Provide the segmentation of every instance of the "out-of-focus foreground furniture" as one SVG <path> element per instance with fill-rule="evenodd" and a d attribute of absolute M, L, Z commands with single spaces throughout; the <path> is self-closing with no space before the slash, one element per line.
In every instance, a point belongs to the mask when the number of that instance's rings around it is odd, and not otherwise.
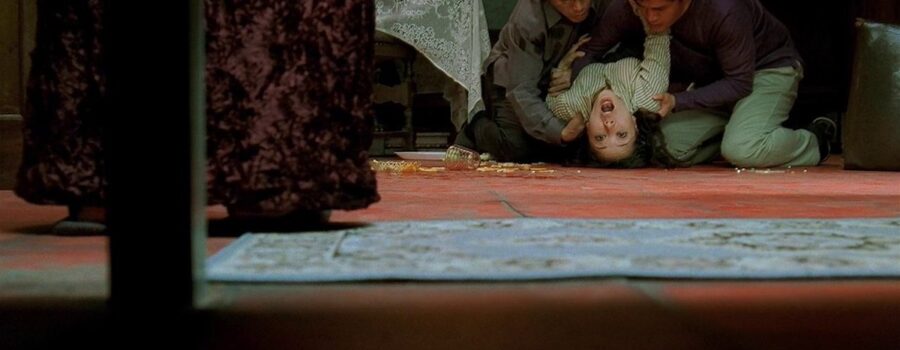
<path fill-rule="evenodd" d="M 858 24 L 858 34 L 847 113 L 843 123 L 844 165 L 846 169 L 873 170 L 900 170 L 900 26 L 860 20 Z"/>

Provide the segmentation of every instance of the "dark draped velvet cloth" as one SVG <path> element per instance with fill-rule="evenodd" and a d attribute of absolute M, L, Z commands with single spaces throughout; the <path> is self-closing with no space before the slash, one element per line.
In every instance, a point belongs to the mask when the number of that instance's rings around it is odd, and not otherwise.
<path fill-rule="evenodd" d="M 278 211 L 286 209 L 359 209 L 377 200 L 374 175 L 368 165 L 367 153 L 371 142 L 371 109 L 374 20 L 374 8 L 370 0 L 297 1 L 209 0 L 205 3 L 207 17 L 208 141 L 210 201 L 246 211 Z"/>
<path fill-rule="evenodd" d="M 99 0 L 79 1 L 56 1 L 47 0 L 37 2 L 38 16 L 35 47 L 31 54 L 32 64 L 27 83 L 23 134 L 24 146 L 22 163 L 17 174 L 16 194 L 30 202 L 41 204 L 85 205 L 94 206 L 102 205 L 105 195 L 103 171 L 101 134 L 103 130 L 101 111 L 105 94 L 105 72 L 102 39 L 102 7 Z"/>
<path fill-rule="evenodd" d="M 373 50 L 374 10 L 371 0 L 296 1 L 260 0 L 206 0 L 207 50 L 207 171 L 209 202 L 245 212 L 282 213 L 297 210 L 359 209 L 379 200 L 374 173 L 369 167 L 367 152 L 372 140 L 371 86 Z M 39 1 L 37 39 L 28 83 L 24 154 L 15 193 L 34 204 L 102 205 L 105 198 L 100 117 L 105 96 L 102 1 L 98 0 L 80 1 Z"/>

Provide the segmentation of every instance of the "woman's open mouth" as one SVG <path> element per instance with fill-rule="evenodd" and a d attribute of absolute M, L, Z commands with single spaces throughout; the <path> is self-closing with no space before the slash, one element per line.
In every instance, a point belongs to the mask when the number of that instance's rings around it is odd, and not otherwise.
<path fill-rule="evenodd" d="M 607 99 L 603 99 L 602 101 L 601 99 L 601 110 L 603 113 L 607 113 L 611 112 L 615 109 L 615 105 L 614 104 L 611 100 Z"/>

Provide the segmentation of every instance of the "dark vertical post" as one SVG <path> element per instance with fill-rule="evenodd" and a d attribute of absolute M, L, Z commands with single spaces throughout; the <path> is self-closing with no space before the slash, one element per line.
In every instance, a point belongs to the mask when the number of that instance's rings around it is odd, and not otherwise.
<path fill-rule="evenodd" d="M 206 159 L 206 63 L 205 18 L 203 8 L 203 0 L 189 0 L 189 51 L 188 55 L 189 59 L 190 129 L 190 157 L 191 205 L 190 209 L 191 221 L 190 231 L 192 254 L 193 303 L 195 307 L 203 301 L 206 293 L 206 283 L 204 271 L 204 263 L 206 255 L 207 222 L 206 211 L 207 204 Z"/>
<path fill-rule="evenodd" d="M 205 183 L 204 52 L 202 2 L 198 0 L 166 2 L 139 2 L 110 0 L 104 5 L 105 29 L 110 70 L 108 75 L 109 103 L 106 108 L 108 183 L 108 219 L 110 262 L 110 305 L 116 337 L 141 342 L 162 342 L 170 344 L 178 339 L 195 339 L 190 326 L 197 319 L 195 310 L 203 291 L 202 261 L 205 256 Z"/>

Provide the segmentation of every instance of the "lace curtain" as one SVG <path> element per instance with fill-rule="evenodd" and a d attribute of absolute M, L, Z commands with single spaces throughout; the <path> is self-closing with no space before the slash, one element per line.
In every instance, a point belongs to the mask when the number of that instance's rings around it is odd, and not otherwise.
<path fill-rule="evenodd" d="M 490 52 L 490 44 L 482 0 L 376 0 L 376 29 L 399 39 L 414 47 L 418 52 L 457 83 L 445 87 L 444 95 L 450 102 L 453 110 L 452 121 L 458 130 L 463 123 L 476 113 L 484 109 L 481 93 L 481 65 Z"/>

